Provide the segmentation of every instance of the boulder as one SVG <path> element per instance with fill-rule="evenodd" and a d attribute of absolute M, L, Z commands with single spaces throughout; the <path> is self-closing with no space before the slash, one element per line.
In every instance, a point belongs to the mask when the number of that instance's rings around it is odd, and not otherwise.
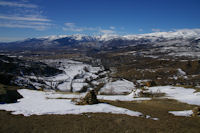
<path fill-rule="evenodd" d="M 18 90 L 7 90 L 3 88 L 0 88 L 0 103 L 13 103 L 17 102 L 18 99 L 23 98 L 17 91 Z"/>
<path fill-rule="evenodd" d="M 154 81 L 148 81 L 145 83 L 147 87 L 151 87 L 156 86 L 156 82 Z"/>
<path fill-rule="evenodd" d="M 83 102 L 86 104 L 90 104 L 88 105 L 94 104 L 98 104 L 99 102 L 97 98 L 96 94 L 94 90 L 90 90 L 83 99 Z"/>
<path fill-rule="evenodd" d="M 192 110 L 193 114 L 191 115 L 196 116 L 200 116 L 200 107 L 196 107 Z"/>

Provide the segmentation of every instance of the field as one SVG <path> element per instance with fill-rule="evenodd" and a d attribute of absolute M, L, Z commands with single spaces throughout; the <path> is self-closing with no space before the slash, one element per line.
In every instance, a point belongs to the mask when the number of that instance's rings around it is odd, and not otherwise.
<path fill-rule="evenodd" d="M 187 1 L 173 0 L 160 1 L 150 0 L 76 0 L 47 1 L 43 0 L 0 0 L 0 133 L 200 133 L 200 7 L 200 0 Z"/>
<path fill-rule="evenodd" d="M 36 133 L 40 132 L 45 133 L 63 133 L 61 132 L 73 133 L 146 133 L 199 133 L 200 129 L 200 118 L 192 116 L 175 116 L 168 111 L 178 111 L 191 110 L 195 107 L 199 107 L 199 66 L 200 64 L 198 60 L 170 59 L 165 60 L 149 58 L 140 58 L 127 55 L 121 55 L 121 51 L 118 53 L 110 53 L 97 55 L 89 57 L 85 55 L 80 58 L 73 55 L 69 57 L 59 57 L 52 58 L 51 55 L 40 58 L 34 59 L 35 61 L 42 60 L 48 61 L 46 63 L 65 71 L 65 75 L 59 74 L 51 77 L 33 76 L 26 75 L 25 79 L 29 78 L 35 88 L 40 88 L 45 85 L 54 89 L 54 92 L 45 92 L 45 87 L 39 90 L 37 94 L 44 93 L 45 98 L 38 95 L 29 95 L 30 100 L 25 98 L 21 99 L 10 108 L 5 108 L 3 104 L 0 107 L 0 133 L 6 133 L 10 132 L 15 133 Z M 106 103 L 116 109 L 119 107 L 125 110 L 118 114 L 113 110 L 105 109 L 95 110 L 96 105 L 90 105 L 91 107 L 84 110 L 81 105 L 73 106 L 71 100 L 84 95 L 90 88 L 94 88 L 98 93 L 97 97 L 101 103 Z M 142 116 L 131 116 L 126 113 L 126 109 L 129 111 L 136 111 L 142 113 Z M 61 92 L 62 83 L 69 83 L 67 92 Z M 96 69 L 95 64 L 100 57 L 102 69 Z M 137 89 L 136 97 L 128 94 Z M 5 86 L 1 84 L 0 88 L 14 88 L 11 86 Z M 87 86 L 80 86 L 79 83 L 87 83 Z M 79 114 L 67 113 L 71 110 Z M 83 63 L 76 63 L 69 60 L 75 60 Z M 160 92 L 156 94 L 157 90 L 153 86 L 157 87 Z M 11 110 L 18 115 L 11 114 Z M 145 91 L 142 96 L 140 91 Z M 188 100 L 184 97 L 191 96 Z M 140 97 L 143 100 L 135 100 Z M 28 117 L 21 114 L 28 114 Z M 59 84 L 52 85 L 53 82 Z M 18 86 L 13 89 L 19 89 Z M 28 107 L 29 103 L 32 108 Z M 64 84 L 64 88 L 68 85 Z M 48 59 L 55 59 L 53 60 L 46 60 Z M 77 83 L 79 88 L 76 87 Z M 22 86 L 21 88 L 27 88 Z"/>
<path fill-rule="evenodd" d="M 163 99 L 161 100 L 155 99 L 150 101 L 136 102 L 119 102 L 103 101 L 109 103 L 113 105 L 123 107 L 141 112 L 145 114 L 148 114 L 154 117 L 158 117 L 159 119 L 158 121 L 139 117 L 135 117 L 124 115 L 120 115 L 100 113 L 95 114 L 87 113 L 80 115 L 44 115 L 40 116 L 34 115 L 27 117 L 20 115 L 12 115 L 8 112 L 0 111 L 0 126 L 1 124 L 0 131 L 2 133 L 6 133 L 10 132 L 15 133 L 28 133 L 26 132 L 35 133 L 39 132 L 48 133 L 53 133 L 57 132 L 60 133 L 64 132 L 71 133 L 110 133 L 108 132 L 117 133 L 163 133 L 194 133 L 198 133 L 200 129 L 200 119 L 197 117 L 182 117 L 174 116 L 168 113 L 169 110 L 186 110 L 195 107 L 190 105 L 181 103 L 174 100 Z"/>

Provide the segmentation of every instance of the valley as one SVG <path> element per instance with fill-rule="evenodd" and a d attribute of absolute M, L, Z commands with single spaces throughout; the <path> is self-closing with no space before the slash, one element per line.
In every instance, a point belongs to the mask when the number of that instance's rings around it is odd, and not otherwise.
<path fill-rule="evenodd" d="M 1 98 L 0 113 L 1 132 L 8 132 L 8 127 L 13 132 L 28 132 L 29 128 L 23 128 L 24 125 L 34 129 L 32 132 L 62 132 L 66 130 L 69 132 L 111 132 L 151 132 L 192 132 L 196 133 L 200 130 L 199 125 L 200 121 L 199 117 L 200 95 L 200 72 L 199 51 L 198 46 L 199 44 L 198 35 L 195 31 L 195 34 L 191 36 L 181 34 L 180 36 L 168 37 L 169 33 L 162 35 L 150 35 L 122 37 L 115 37 L 101 39 L 92 37 L 80 36 L 65 36 L 61 38 L 53 37 L 49 38 L 26 40 L 17 44 L 11 43 L 7 45 L 1 44 L 0 67 L 0 82 L 1 88 L 0 97 L 4 97 L 9 98 L 8 90 L 14 90 L 19 97 L 16 97 L 16 101 L 9 103 L 3 98 Z M 33 47 L 28 46 L 33 43 L 38 44 Z M 19 120 L 19 127 L 14 126 Z M 9 125 L 3 124 L 6 119 Z M 14 47 L 20 45 L 20 50 Z M 49 47 L 42 48 L 44 44 Z M 58 126 L 53 130 L 54 124 Z M 107 127 L 102 131 L 103 126 Z M 12 45 L 12 49 L 8 48 Z"/>

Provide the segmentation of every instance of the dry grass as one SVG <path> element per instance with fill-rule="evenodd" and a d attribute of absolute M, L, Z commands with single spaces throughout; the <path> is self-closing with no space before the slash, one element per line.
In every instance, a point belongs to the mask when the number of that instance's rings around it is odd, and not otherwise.
<path fill-rule="evenodd" d="M 133 117 L 125 115 L 103 114 L 105 113 L 91 114 L 91 113 L 80 115 L 49 115 L 35 116 L 25 117 L 21 115 L 12 115 L 8 112 L 0 111 L 0 132 L 3 133 L 36 133 L 40 132 L 45 133 L 66 133 L 64 132 L 71 133 L 185 133 L 199 133 L 200 129 L 200 118 L 192 117 L 177 117 L 172 115 L 167 112 L 170 110 L 177 110 L 192 109 L 194 106 L 189 105 L 177 102 L 178 101 L 165 99 L 159 100 L 155 99 L 151 101 L 133 102 L 126 102 L 102 101 L 118 106 L 141 112 L 146 115 L 150 115 L 153 117 L 159 118 L 159 121 L 156 121 L 139 117 Z"/>
<path fill-rule="evenodd" d="M 152 98 L 157 97 L 161 97 L 165 96 L 165 93 L 155 92 L 157 93 L 150 92 L 140 91 L 139 94 L 140 97 L 151 97 Z"/>

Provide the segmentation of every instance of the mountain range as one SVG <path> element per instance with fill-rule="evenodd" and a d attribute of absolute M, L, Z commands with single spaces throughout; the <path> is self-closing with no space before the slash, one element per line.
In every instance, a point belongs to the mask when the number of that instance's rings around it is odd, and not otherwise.
<path fill-rule="evenodd" d="M 184 30 L 179 30 L 167 32 L 157 32 L 145 34 L 131 35 L 126 35 L 122 36 L 118 35 L 108 34 L 96 36 L 80 35 L 81 34 L 73 35 L 64 35 L 48 36 L 44 37 L 27 39 L 22 41 L 11 42 L 5 43 L 0 43 L 0 50 L 31 50 L 54 49 L 62 49 L 66 48 L 71 49 L 69 48 L 83 49 L 81 48 L 88 49 L 97 49 L 101 51 L 104 50 L 120 49 L 124 49 L 127 47 L 131 47 L 132 54 L 140 52 L 143 55 L 154 55 L 159 53 L 167 55 L 173 55 L 175 54 L 179 56 L 200 56 L 200 29 L 186 29 Z"/>

